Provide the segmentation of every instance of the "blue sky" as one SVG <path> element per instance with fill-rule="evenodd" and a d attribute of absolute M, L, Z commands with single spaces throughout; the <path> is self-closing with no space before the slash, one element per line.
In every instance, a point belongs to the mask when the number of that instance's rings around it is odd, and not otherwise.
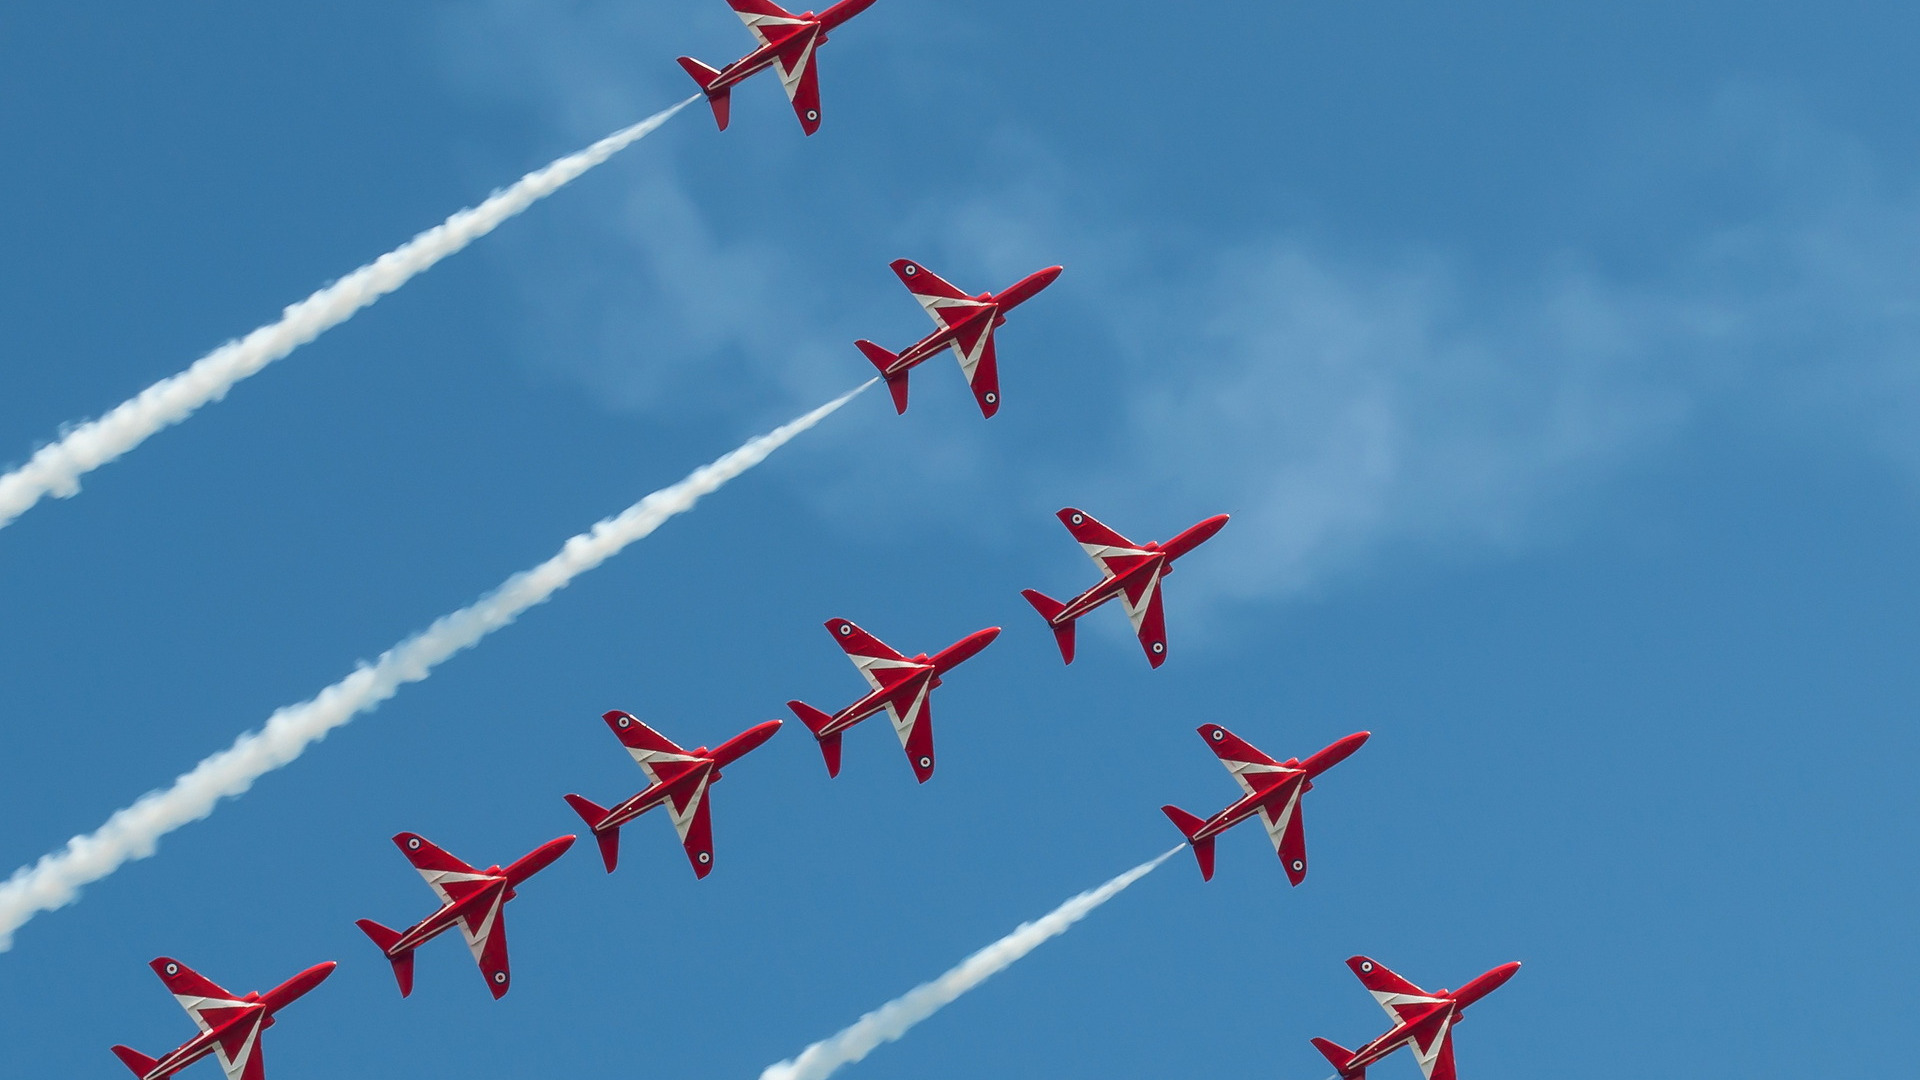
<path fill-rule="evenodd" d="M 1581 15 L 1512 3 L 1166 7 L 880 2 L 822 50 L 823 131 L 805 140 L 771 82 L 742 87 L 726 134 L 693 111 L 547 202 L 0 534 L 0 859 L 23 864 L 653 488 L 867 377 L 853 337 L 900 345 L 925 331 L 885 263 L 909 255 L 978 290 L 1059 261 L 1067 273 L 1001 331 L 1004 409 L 982 423 L 950 363 L 930 363 L 903 418 L 874 393 L 607 566 L 61 910 L 31 923 L 0 962 L 0 1043 L 30 1072 L 122 1076 L 107 1044 L 164 1050 L 191 1030 L 143 963 L 167 952 L 242 990 L 329 958 L 343 967 L 268 1036 L 270 1076 L 752 1076 L 1013 927 L 1173 843 L 1160 802 L 1211 811 L 1234 790 L 1191 729 L 1212 720 L 1283 756 L 1367 727 L 1376 737 L 1308 796 L 1312 877 L 1291 890 L 1258 835 L 1230 834 L 1206 886 L 1184 856 L 855 1070 L 863 1076 L 1325 1076 L 1310 1035 L 1354 1045 L 1382 1021 L 1340 960 L 1361 951 L 1438 986 L 1514 958 L 1527 964 L 1458 1034 L 1463 1076 L 1888 1072 L 1909 1060 L 1884 996 L 1915 963 L 1915 702 L 1920 190 L 1906 6 L 1626 5 Z M 9 11 L 0 40 L 0 444 L 9 462 L 519 174 L 685 96 L 675 54 L 730 60 L 749 40 L 719 0 L 693 4 L 607 3 Z M 584 848 L 530 883 L 510 910 L 516 989 L 494 1004 L 457 943 L 430 945 L 406 1002 L 352 919 L 417 919 L 431 899 L 385 838 L 408 828 L 484 865 L 578 827 L 559 795 L 619 798 L 641 782 L 596 717 L 625 707 L 692 744 L 721 740 L 800 698 L 834 707 L 861 685 L 819 624 L 844 615 L 911 652 L 996 624 L 1007 633 L 938 692 L 939 775 L 917 787 L 885 730 L 854 731 L 837 781 L 796 726 L 732 770 L 715 792 L 717 871 L 696 883 L 661 820 L 638 823 L 611 878 Z M 1224 510 L 1236 520 L 1168 583 L 1171 660 L 1150 672 L 1116 612 L 1099 612 L 1065 670 L 1019 588 L 1066 593 L 1092 577 L 1051 511 L 1071 502 L 1146 540 Z"/>

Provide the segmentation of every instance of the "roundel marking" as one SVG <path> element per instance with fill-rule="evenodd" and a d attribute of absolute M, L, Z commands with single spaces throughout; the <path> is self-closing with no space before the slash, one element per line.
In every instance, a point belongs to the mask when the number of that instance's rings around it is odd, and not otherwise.
<path fill-rule="evenodd" d="M 1164 642 L 1154 642 L 1152 646 L 1152 651 L 1156 654 L 1163 654 L 1166 648 Z"/>
<path fill-rule="evenodd" d="M 179 971 L 179 965 L 176 963 L 170 963 L 166 965 L 166 971 L 168 975 L 177 975 Z"/>
<path fill-rule="evenodd" d="M 903 272 L 908 276 L 912 276 L 918 273 L 918 268 L 914 264 L 908 263 L 903 268 Z"/>
<path fill-rule="evenodd" d="M 1224 729 L 1216 728 L 1210 733 L 1210 738 L 1217 742 L 1224 738 Z"/>
<path fill-rule="evenodd" d="M 997 401 L 997 394 L 989 391 L 984 397 L 985 403 L 992 404 Z"/>
<path fill-rule="evenodd" d="M 1295 859 L 1292 863 L 1292 869 L 1297 872 L 1303 871 L 1305 865 L 1303 860 Z"/>
<path fill-rule="evenodd" d="M 702 851 L 698 853 L 697 860 L 703 865 L 711 864 L 712 858 L 711 853 L 707 851 Z"/>
<path fill-rule="evenodd" d="M 494 983 L 499 984 L 505 984 L 508 978 L 506 971 L 496 971 L 492 977 Z"/>
<path fill-rule="evenodd" d="M 621 728 L 626 728 L 630 726 L 631 722 L 631 718 L 627 716 L 623 716 L 619 719 L 618 723 Z"/>
<path fill-rule="evenodd" d="M 932 768 L 932 759 L 927 756 L 923 756 L 918 759 L 920 767 L 924 768 Z"/>
<path fill-rule="evenodd" d="M 408 840 L 408 848 L 411 850 L 415 850 L 419 849 L 421 842 L 418 837 L 413 837 Z"/>
<path fill-rule="evenodd" d="M 1072 523 L 1077 525 L 1084 523 L 1084 515 L 1076 513 L 1071 516 Z"/>
<path fill-rule="evenodd" d="M 837 627 L 837 631 L 840 635 L 845 636 L 849 635 L 852 631 L 852 624 L 843 622 Z"/>
<path fill-rule="evenodd" d="M 819 118 L 819 114 L 817 110 L 808 110 L 807 115 L 807 119 L 810 121 L 817 121 Z"/>
<path fill-rule="evenodd" d="M 1364 961 L 1360 966 L 1361 970 L 1368 973 L 1372 972 L 1374 965 L 1369 961 Z"/>

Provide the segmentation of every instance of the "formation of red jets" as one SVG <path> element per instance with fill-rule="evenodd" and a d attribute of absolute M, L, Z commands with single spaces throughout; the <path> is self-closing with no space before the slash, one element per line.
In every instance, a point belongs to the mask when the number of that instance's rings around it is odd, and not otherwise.
<path fill-rule="evenodd" d="M 414 950 L 448 930 L 459 929 L 495 1000 L 511 989 L 503 910 L 524 882 L 566 853 L 577 837 L 557 837 L 508 865 L 477 869 L 416 834 L 402 832 L 392 839 L 441 902 L 434 912 L 401 932 L 366 918 L 356 923 L 391 964 L 402 998 L 412 993 Z M 648 786 L 607 809 L 575 793 L 564 797 L 595 837 L 607 873 L 618 864 L 620 827 L 663 806 L 698 879 L 711 873 L 714 858 L 709 791 L 724 769 L 773 737 L 783 722 L 764 721 L 714 748 L 683 749 L 627 712 L 611 711 L 602 718 L 645 775 Z M 786 703 L 817 740 L 830 778 L 840 771 L 842 735 L 861 721 L 885 711 L 918 782 L 930 780 L 935 766 L 929 697 L 945 675 L 995 641 L 1000 627 L 977 630 L 937 653 L 907 657 L 845 618 L 824 626 L 869 684 L 869 692 L 832 715 L 798 700 Z M 1292 886 L 1308 874 L 1301 799 L 1319 776 L 1357 751 L 1371 735 L 1358 731 L 1303 759 L 1276 760 L 1217 724 L 1202 724 L 1197 731 L 1243 791 L 1241 797 L 1207 819 L 1170 805 L 1161 809 L 1187 840 L 1205 881 L 1214 877 L 1214 840 L 1230 827 L 1258 817 Z M 1074 660 L 1076 619 L 1118 598 L 1153 669 L 1168 657 L 1161 584 L 1177 560 L 1213 537 L 1229 520 L 1225 513 L 1207 518 L 1163 542 L 1135 543 L 1076 507 L 1056 515 L 1097 566 L 1102 580 L 1064 603 L 1030 588 L 1022 594 L 1048 624 L 1066 664 Z M 1012 310 L 1054 283 L 1063 267 L 1045 267 L 1000 292 L 969 295 L 913 261 L 900 259 L 890 266 L 935 323 L 935 331 L 897 353 L 864 339 L 854 343 L 885 379 L 897 412 L 906 412 L 910 370 L 946 348 L 955 355 L 984 417 L 996 415 L 1001 397 L 993 334 Z M 161 1080 L 212 1054 L 231 1080 L 263 1080 L 260 1037 L 279 1011 L 327 979 L 336 964 L 317 964 L 265 993 L 232 994 L 176 960 L 162 956 L 150 965 L 200 1030 L 195 1037 L 157 1059 L 121 1045 L 111 1049 L 142 1080 Z M 1455 1080 L 1451 1032 L 1468 1007 L 1513 977 L 1520 964 L 1504 963 L 1454 990 L 1425 991 L 1366 956 L 1346 962 L 1392 1020 L 1391 1029 L 1354 1051 L 1322 1038 L 1311 1040 L 1344 1080 L 1364 1080 L 1367 1067 L 1405 1045 L 1428 1080 Z M 722 131 L 729 125 L 732 88 L 763 69 L 774 68 L 806 135 L 817 132 L 822 118 L 815 60 L 829 33 L 870 6 L 875 0 L 845 0 L 819 13 L 790 14 L 767 0 L 727 0 L 759 43 L 752 53 L 716 69 L 686 56 L 677 61 L 700 86 Z"/>

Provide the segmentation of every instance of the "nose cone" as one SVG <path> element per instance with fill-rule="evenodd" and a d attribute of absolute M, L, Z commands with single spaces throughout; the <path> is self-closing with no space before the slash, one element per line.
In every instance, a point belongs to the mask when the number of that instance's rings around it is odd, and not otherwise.
<path fill-rule="evenodd" d="M 511 889 L 545 868 L 562 856 L 575 843 L 576 835 L 566 835 L 547 842 L 509 866 L 501 873 Z"/>
<path fill-rule="evenodd" d="M 1054 266 L 1033 273 L 1002 292 L 995 301 L 1003 311 L 1016 307 L 1052 284 L 1059 276 L 1064 268 L 1060 266 Z"/>
<path fill-rule="evenodd" d="M 328 961 L 315 965 L 296 975 L 259 998 L 270 1014 L 304 995 L 329 977 L 337 966 L 335 962 Z"/>
<path fill-rule="evenodd" d="M 1491 970 L 1462 987 L 1455 996 L 1461 1007 L 1464 1008 L 1497 989 L 1513 977 L 1521 967 L 1520 962 L 1509 962 Z"/>
<path fill-rule="evenodd" d="M 1178 558 L 1210 539 L 1221 530 L 1229 520 L 1229 514 L 1220 514 L 1206 519 L 1184 531 L 1166 543 L 1162 549 L 1170 560 Z"/>
<path fill-rule="evenodd" d="M 1370 732 L 1361 731 L 1342 738 L 1311 757 L 1304 763 L 1303 767 L 1310 777 L 1316 776 L 1344 760 L 1358 750 L 1370 737 Z"/>
<path fill-rule="evenodd" d="M 931 662 L 936 673 L 943 673 L 974 656 L 994 641 L 1001 632 L 1001 627 L 990 627 L 971 634 L 934 656 Z"/>
<path fill-rule="evenodd" d="M 770 720 L 756 725 L 718 747 L 712 754 L 718 768 L 722 768 L 762 745 L 782 727 L 782 721 Z"/>

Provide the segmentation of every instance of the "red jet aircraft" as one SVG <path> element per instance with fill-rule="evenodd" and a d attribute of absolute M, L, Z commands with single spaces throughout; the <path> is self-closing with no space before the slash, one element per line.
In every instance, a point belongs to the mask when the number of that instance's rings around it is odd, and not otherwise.
<path fill-rule="evenodd" d="M 678 57 L 678 62 L 705 92 L 721 131 L 728 127 L 732 86 L 771 66 L 776 71 L 807 136 L 817 132 L 821 119 L 815 50 L 827 41 L 829 32 L 869 7 L 875 0 L 844 0 L 817 14 L 810 11 L 795 16 L 768 0 L 727 0 L 760 44 L 744 57 L 717 70 L 691 57 Z"/>
<path fill-rule="evenodd" d="M 989 645 L 1001 633 L 998 626 L 977 631 L 931 657 L 923 653 L 909 659 L 845 619 L 831 619 L 824 624 L 872 687 L 872 692 L 832 716 L 797 700 L 786 703 L 818 740 L 830 777 L 838 775 L 841 761 L 841 738 L 845 730 L 885 709 L 919 782 L 924 783 L 934 774 L 934 756 L 929 701 L 931 691 L 942 684 L 942 676 Z"/>
<path fill-rule="evenodd" d="M 456 925 L 461 931 L 496 1000 L 511 988 L 503 907 L 516 895 L 516 887 L 557 859 L 573 844 L 575 836 L 567 835 L 548 842 L 504 869 L 496 865 L 483 870 L 477 870 L 416 834 L 402 832 L 392 839 L 441 900 L 441 908 L 405 931 L 395 931 L 369 919 L 360 919 L 356 924 L 389 958 L 403 998 L 412 992 L 414 949 Z"/>
<path fill-rule="evenodd" d="M 1245 796 L 1205 821 L 1171 804 L 1161 808 L 1187 839 L 1196 856 L 1204 880 L 1210 880 L 1214 871 L 1216 835 L 1258 814 L 1292 884 L 1298 886 L 1308 873 L 1300 803 L 1303 794 L 1313 788 L 1313 779 L 1352 754 L 1371 736 L 1367 731 L 1349 735 L 1303 761 L 1294 758 L 1280 763 L 1217 724 L 1203 724 L 1196 730 L 1244 790 Z"/>
<path fill-rule="evenodd" d="M 996 295 L 987 292 L 972 297 L 912 261 L 901 259 L 889 264 L 939 329 L 896 355 L 870 341 L 860 340 L 855 343 L 884 377 L 899 414 L 907 410 L 909 370 L 947 347 L 952 349 L 985 417 L 994 416 L 999 406 L 999 390 L 993 332 L 1006 321 L 1005 314 L 1050 285 L 1064 269 L 1057 265 L 1035 272 Z"/>
<path fill-rule="evenodd" d="M 1074 620 L 1119 596 L 1153 668 L 1163 664 L 1167 649 L 1161 598 L 1161 579 L 1172 572 L 1174 561 L 1213 536 L 1229 521 L 1228 514 L 1217 515 L 1194 525 L 1165 543 L 1135 544 L 1082 511 L 1069 507 L 1056 514 L 1105 575 L 1101 582 L 1064 604 L 1032 589 L 1021 593 L 1050 624 L 1066 664 L 1074 660 Z"/>
<path fill-rule="evenodd" d="M 649 787 L 607 810 L 576 794 L 566 794 L 565 799 L 586 822 L 597 840 L 607 872 L 613 872 L 617 864 L 620 827 L 657 806 L 665 805 L 698 879 L 706 877 L 712 869 L 713 857 L 710 812 L 707 796 L 710 785 L 722 777 L 721 770 L 765 742 L 783 726 L 777 719 L 758 724 L 711 751 L 703 746 L 691 751 L 682 749 L 629 714 L 615 710 L 602 717 L 649 779 Z"/>
<path fill-rule="evenodd" d="M 1396 1026 L 1357 1051 L 1349 1051 L 1326 1039 L 1316 1038 L 1311 1041 L 1336 1069 L 1342 1080 L 1364 1080 L 1366 1068 L 1403 1045 L 1409 1046 L 1427 1080 L 1456 1080 L 1451 1030 L 1468 1007 L 1509 980 L 1521 966 L 1519 962 L 1506 963 L 1479 976 L 1456 991 L 1441 990 L 1430 994 L 1365 956 L 1353 956 L 1346 962 L 1383 1008 Z"/>
<path fill-rule="evenodd" d="M 157 1060 L 123 1045 L 112 1046 L 112 1052 L 142 1080 L 161 1080 L 210 1054 L 216 1056 L 230 1080 L 261 1080 L 265 1076 L 259 1034 L 274 1023 L 274 1014 L 324 981 L 337 965 L 330 961 L 309 968 L 266 993 L 250 992 L 243 996 L 234 995 L 175 960 L 162 956 L 149 964 L 199 1028 L 201 1034 Z"/>

